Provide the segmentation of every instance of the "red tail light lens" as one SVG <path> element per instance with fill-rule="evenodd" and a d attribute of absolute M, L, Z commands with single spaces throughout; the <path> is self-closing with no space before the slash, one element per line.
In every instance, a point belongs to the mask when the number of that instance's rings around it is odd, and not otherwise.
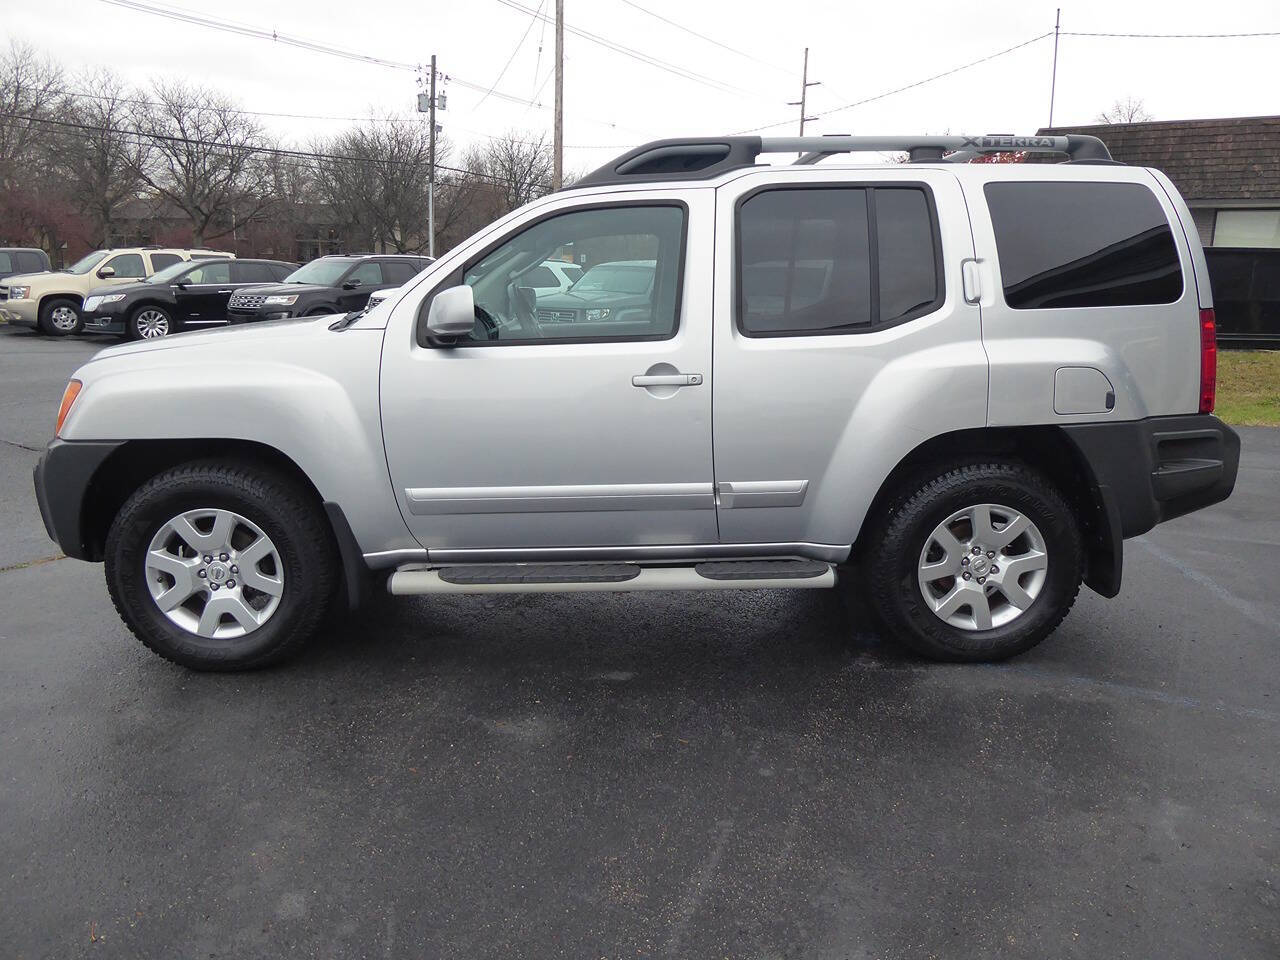
<path fill-rule="evenodd" d="M 1203 414 L 1212 413 L 1215 405 L 1216 393 L 1216 323 L 1214 310 L 1210 308 L 1200 310 L 1201 367 L 1199 412 Z"/>

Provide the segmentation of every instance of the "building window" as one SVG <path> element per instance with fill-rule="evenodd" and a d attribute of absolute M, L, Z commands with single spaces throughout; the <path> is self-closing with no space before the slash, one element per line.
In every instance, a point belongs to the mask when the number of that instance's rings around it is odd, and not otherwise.
<path fill-rule="evenodd" d="M 1219 210 L 1216 215 L 1213 243 L 1215 247 L 1257 248 L 1280 248 L 1280 209 L 1250 209 L 1246 210 Z"/>

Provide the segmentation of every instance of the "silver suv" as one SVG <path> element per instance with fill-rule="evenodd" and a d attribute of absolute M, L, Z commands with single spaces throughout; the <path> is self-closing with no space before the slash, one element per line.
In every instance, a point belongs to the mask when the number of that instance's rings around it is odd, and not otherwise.
<path fill-rule="evenodd" d="M 109 593 L 129 628 L 156 653 L 196 669 L 237 669 L 274 662 L 302 648 L 337 602 L 354 608 L 379 581 L 393 594 L 828 588 L 845 581 L 888 634 L 930 658 L 992 661 L 1029 649 L 1062 622 L 1083 583 L 1107 598 L 1121 590 L 1122 540 L 1230 495 L 1240 457 L 1238 436 L 1214 417 L 1215 328 L 1203 253 L 1186 205 L 1161 172 L 1112 164 L 1095 137 L 732 138 L 653 142 L 483 229 L 365 314 L 286 321 L 106 349 L 74 374 L 35 480 L 46 528 L 69 556 L 104 562 Z M 646 297 L 615 317 L 545 315 L 526 276 L 548 260 L 653 263 Z M 966 155 L 1007 151 L 1067 154 L 1067 163 L 964 164 Z M 839 153 L 907 149 L 912 163 L 868 165 L 818 162 Z M 756 165 L 761 153 L 804 152 L 795 165 Z"/>

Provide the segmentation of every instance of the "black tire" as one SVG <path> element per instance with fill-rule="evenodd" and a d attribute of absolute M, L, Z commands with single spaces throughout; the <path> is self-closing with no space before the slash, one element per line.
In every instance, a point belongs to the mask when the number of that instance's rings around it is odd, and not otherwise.
<path fill-rule="evenodd" d="M 889 635 L 916 652 L 931 659 L 953 662 L 999 661 L 1022 653 L 1040 642 L 1062 622 L 1078 595 L 1082 572 L 1082 542 L 1075 513 L 1054 485 L 1040 473 L 1016 461 L 983 460 L 954 467 L 941 474 L 918 476 L 870 524 L 869 535 L 861 545 L 855 574 L 874 614 Z M 1027 608 L 1008 623 L 987 630 L 959 628 L 944 620 L 925 602 L 917 569 L 925 546 L 937 526 L 958 511 L 983 503 L 1004 505 L 1028 516 L 1042 535 L 1048 560 L 1039 594 Z"/>
<path fill-rule="evenodd" d="M 307 317 L 315 317 L 319 316 L 330 315 L 341 312 L 337 307 L 320 306 L 308 309 L 302 316 Z"/>
<path fill-rule="evenodd" d="M 129 498 L 114 519 L 106 541 L 105 570 L 107 585 L 115 608 L 135 636 L 158 655 L 191 669 L 213 671 L 248 670 L 276 663 L 297 654 L 317 631 L 337 590 L 339 563 L 333 534 L 314 495 L 289 478 L 246 463 L 211 461 L 196 461 L 167 470 L 148 481 Z M 283 563 L 283 586 L 278 607 L 264 624 L 235 639 L 206 638 L 177 626 L 160 610 L 147 587 L 144 557 L 160 526 L 186 511 L 209 507 L 234 511 L 260 528 L 274 542 Z"/>
<path fill-rule="evenodd" d="M 143 304 L 131 312 L 126 327 L 126 335 L 129 340 L 138 340 L 162 338 L 180 331 L 171 313 L 164 308 L 156 304 Z M 138 322 L 147 314 L 159 314 L 164 324 L 164 332 L 155 337 L 146 337 Z"/>
<path fill-rule="evenodd" d="M 83 331 L 83 320 L 80 303 L 73 299 L 64 297 L 52 297 L 42 302 L 39 309 L 38 326 L 41 332 L 49 336 L 57 337 L 78 334 Z M 60 328 L 55 325 L 54 313 L 69 308 L 75 315 L 75 321 L 74 326 Z"/>

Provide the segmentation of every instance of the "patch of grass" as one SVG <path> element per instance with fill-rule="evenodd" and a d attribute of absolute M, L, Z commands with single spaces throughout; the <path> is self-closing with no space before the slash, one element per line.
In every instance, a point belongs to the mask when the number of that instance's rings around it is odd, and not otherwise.
<path fill-rule="evenodd" d="M 1280 350 L 1270 351 L 1224 350 L 1220 348 L 1217 356 L 1218 374 L 1215 414 L 1231 425 L 1257 426 L 1280 426 Z"/>

